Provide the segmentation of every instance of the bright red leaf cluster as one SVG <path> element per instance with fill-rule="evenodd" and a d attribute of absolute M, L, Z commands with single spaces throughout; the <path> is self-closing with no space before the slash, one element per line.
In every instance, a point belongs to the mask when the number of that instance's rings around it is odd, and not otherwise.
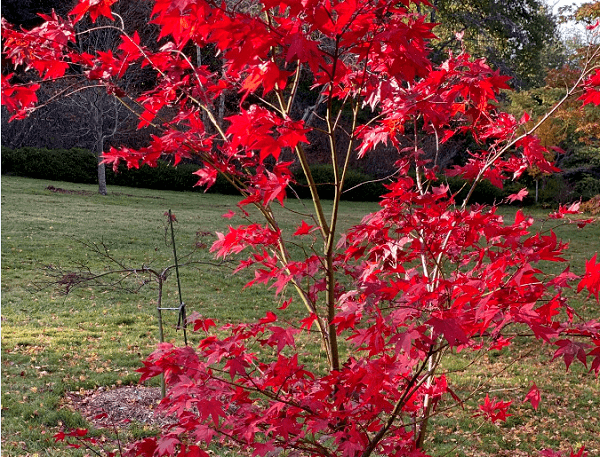
<path fill-rule="evenodd" d="M 557 171 L 533 131 L 522 133 L 528 117 L 519 120 L 498 110 L 498 93 L 507 87 L 507 78 L 465 53 L 450 56 L 438 66 L 430 60 L 428 46 L 434 26 L 415 11 L 427 1 L 357 0 L 267 0 L 249 5 L 201 0 L 155 0 L 151 21 L 161 28 L 159 50 L 122 31 L 118 48 L 89 54 L 75 50 L 75 25 L 83 16 L 113 18 L 110 7 L 117 0 L 81 0 L 66 19 L 46 16 L 44 25 L 25 32 L 3 23 L 4 51 L 14 65 L 39 75 L 28 84 L 11 84 L 12 74 L 2 79 L 2 102 L 20 118 L 36 107 L 38 88 L 74 68 L 126 103 L 123 75 L 134 65 L 155 71 L 155 86 L 134 97 L 140 128 L 153 124 L 163 129 L 144 149 L 113 148 L 104 155 L 106 163 L 136 168 L 168 156 L 176 163 L 189 158 L 201 163 L 198 185 L 210 187 L 220 172 L 241 191 L 240 215 L 251 220 L 247 206 L 254 206 L 263 218 L 218 234 L 211 250 L 219 257 L 237 257 L 237 270 L 252 269 L 255 275 L 248 285 L 266 284 L 284 297 L 283 309 L 291 304 L 291 291 L 300 299 L 293 303 L 305 307 L 306 317 L 295 324 L 284 323 L 272 312 L 252 323 L 229 323 L 214 331 L 215 322 L 196 314 L 191 320 L 195 330 L 205 332 L 197 348 L 160 345 L 140 369 L 142 381 L 164 373 L 170 391 L 160 408 L 178 419 L 159 436 L 138 441 L 130 450 L 134 456 L 206 456 L 209 444 L 225 444 L 257 457 L 287 451 L 290 455 L 355 457 L 428 455 L 423 445 L 428 422 L 442 400 L 462 405 L 440 363 L 447 352 L 498 350 L 510 345 L 516 328 L 555 348 L 555 358 L 562 358 L 568 368 L 575 359 L 597 374 L 600 370 L 600 322 L 583 320 L 569 305 L 563 292 L 574 285 L 599 299 L 600 279 L 596 255 L 588 263 L 581 279 L 566 269 L 557 276 L 544 273 L 542 262 L 564 262 L 566 246 L 552 231 L 530 234 L 533 219 L 518 211 L 514 220 L 506 221 L 495 208 L 456 202 L 434 161 L 425 158 L 419 138 L 427 134 L 443 143 L 456 135 L 470 135 L 478 145 L 466 163 L 445 171 L 448 176 L 460 175 L 475 184 L 484 179 L 499 187 L 533 165 L 546 172 Z M 337 211 L 350 155 L 366 156 L 381 144 L 395 147 L 397 172 L 380 203 L 380 209 L 340 236 L 337 231 Z M 336 191 L 331 211 L 321 204 L 304 148 L 319 136 L 325 137 L 333 163 Z M 293 165 L 305 171 L 315 212 L 302 214 L 290 232 L 279 226 L 273 204 L 285 205 Z M 494 422 L 506 420 L 511 402 L 486 396 L 477 414 Z M 223 65 L 219 72 L 194 64 L 189 49 L 210 46 Z M 215 102 L 226 93 L 237 94 L 240 108 L 221 122 L 215 117 Z M 599 72 L 595 69 L 584 77 L 582 103 L 597 103 Z M 316 104 L 300 116 L 293 108 L 301 84 L 312 92 Z M 578 211 L 578 205 L 561 207 L 551 218 L 561 219 Z M 535 383 L 525 398 L 537 409 L 541 395 Z M 323 360 L 305 350 L 306 340 L 322 348 Z M 509 201 L 523 200 L 526 190 L 508 197 Z M 415 138 L 407 148 L 405 138 Z"/>

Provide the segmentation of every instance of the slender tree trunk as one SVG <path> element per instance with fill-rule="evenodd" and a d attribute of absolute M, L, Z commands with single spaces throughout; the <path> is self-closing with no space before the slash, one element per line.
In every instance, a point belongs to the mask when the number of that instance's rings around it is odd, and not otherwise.
<path fill-rule="evenodd" d="M 104 147 L 104 137 L 101 133 L 99 139 L 96 144 L 96 154 L 98 166 L 97 168 L 98 184 L 98 190 L 99 194 L 103 195 L 107 195 L 107 188 L 106 179 L 105 166 L 102 155 Z"/>
<path fill-rule="evenodd" d="M 98 178 L 98 190 L 99 194 L 103 195 L 107 195 L 107 189 L 105 169 L 105 164 L 101 162 L 103 159 L 100 152 L 97 157 L 98 157 L 98 168 L 97 172 Z"/>
<path fill-rule="evenodd" d="M 93 92 L 93 97 L 92 108 L 96 141 L 95 142 L 95 152 L 97 160 L 98 193 L 101 195 L 107 195 L 107 190 L 105 168 L 103 161 L 102 155 L 104 148 L 104 143 L 105 137 L 103 129 L 103 113 L 101 104 L 100 106 L 101 101 L 97 92 Z"/>

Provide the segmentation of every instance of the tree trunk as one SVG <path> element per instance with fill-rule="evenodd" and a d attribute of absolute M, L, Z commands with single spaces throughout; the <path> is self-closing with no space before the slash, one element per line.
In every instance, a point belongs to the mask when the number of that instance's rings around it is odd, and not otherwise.
<path fill-rule="evenodd" d="M 106 176 L 105 169 L 105 164 L 103 163 L 103 159 L 102 155 L 103 151 L 104 138 L 101 136 L 99 141 L 97 147 L 96 153 L 98 166 L 97 170 L 98 182 L 98 190 L 99 194 L 106 196 L 107 194 Z"/>
<path fill-rule="evenodd" d="M 98 157 L 98 190 L 99 194 L 106 196 L 107 194 L 106 176 L 105 171 L 105 164 L 101 162 L 103 160 L 101 155 L 99 156 Z"/>
<path fill-rule="evenodd" d="M 98 194 L 102 195 L 107 195 L 106 177 L 102 154 L 103 154 L 105 137 L 103 129 L 103 114 L 102 107 L 99 105 L 101 101 L 97 92 L 93 92 L 94 97 L 91 105 L 94 121 L 93 126 L 96 139 L 95 146 L 95 153 L 97 160 Z"/>

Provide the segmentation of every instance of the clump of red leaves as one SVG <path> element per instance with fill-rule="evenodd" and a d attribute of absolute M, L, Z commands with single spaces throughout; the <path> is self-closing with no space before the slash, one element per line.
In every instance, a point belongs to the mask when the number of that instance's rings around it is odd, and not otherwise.
<path fill-rule="evenodd" d="M 175 163 L 191 156 L 202 162 L 198 185 L 211 186 L 220 172 L 244 194 L 239 207 L 254 205 L 263 217 L 263 223 L 252 222 L 221 233 L 212 249 L 220 257 L 244 254 L 238 269 L 253 268 L 256 283 L 271 285 L 280 295 L 294 291 L 307 312 L 297 326 L 281 322 L 272 311 L 256 322 L 223 325 L 215 334 L 213 320 L 195 315 L 191 323 L 206 334 L 197 348 L 160 345 L 141 368 L 142 380 L 164 373 L 169 389 L 161 408 L 178 419 L 159 436 L 134 443 L 130 453 L 143 456 L 207 456 L 207 447 L 217 442 L 257 456 L 287 451 L 290 455 L 360 457 L 376 454 L 394 457 L 427 455 L 423 445 L 428 422 L 441 398 L 457 399 L 440 367 L 444 354 L 453 351 L 484 351 L 510 345 L 513 327 L 525 328 L 538 340 L 556 347 L 555 355 L 569 365 L 577 359 L 597 374 L 600 370 L 600 322 L 582 319 L 568 303 L 563 292 L 574 284 L 598 298 L 600 276 L 595 258 L 588 262 L 582 279 L 566 269 L 555 277 L 542 271 L 541 262 L 564 262 L 565 246 L 552 231 L 531 234 L 532 219 L 520 212 L 508 223 L 491 207 L 461 205 L 438 178 L 436 161 L 426 160 L 420 145 L 424 134 L 437 138 L 439 145 L 456 135 L 470 135 L 479 145 L 466 163 L 447 171 L 448 176 L 460 175 L 475 184 L 485 178 L 498 186 L 532 166 L 549 173 L 557 169 L 545 159 L 547 152 L 531 129 L 519 135 L 529 118 L 519 120 L 497 109 L 496 95 L 507 87 L 507 78 L 466 54 L 452 55 L 439 66 L 430 61 L 428 46 L 434 25 L 413 11 L 424 1 L 314 0 L 265 0 L 248 8 L 203 0 L 155 0 L 151 21 L 159 26 L 164 44 L 158 51 L 141 43 L 138 35 L 123 31 L 117 50 L 82 53 L 72 44 L 78 39 L 74 26 L 83 16 L 113 18 L 110 7 L 117 0 L 81 0 L 66 19 L 47 16 L 43 25 L 25 32 L 2 22 L 6 59 L 39 75 L 41 80 L 27 84 L 11 84 L 12 74 L 2 78 L 3 102 L 19 119 L 35 108 L 39 86 L 62 76 L 71 66 L 127 103 L 125 85 L 119 83 L 130 67 L 137 65 L 155 70 L 156 84 L 133 103 L 142 127 L 154 123 L 163 107 L 176 113 L 147 147 L 138 150 L 110 148 L 104 162 L 139 167 L 169 154 Z M 337 213 L 350 154 L 366 155 L 382 143 L 397 148 L 397 177 L 388 185 L 379 209 L 340 237 L 337 232 Z M 300 165 L 307 177 L 315 209 L 288 234 L 279 225 L 272 204 L 284 205 L 292 161 Z M 319 135 L 325 136 L 331 153 L 337 191 L 328 216 L 320 201 L 303 146 Z M 194 65 L 186 53 L 190 45 L 214 48 L 222 62 L 222 73 Z M 600 104 L 600 69 L 590 68 L 579 86 L 582 104 Z M 241 100 L 239 110 L 221 122 L 215 116 L 215 102 L 226 91 L 238 92 Z M 494 422 L 505 420 L 511 402 L 486 397 L 478 414 Z M 315 105 L 299 117 L 293 109 L 300 79 L 314 92 Z M 325 370 L 300 351 L 298 340 L 316 340 L 328 364 Z M 578 211 L 574 206 L 560 208 L 552 217 L 561 219 Z M 533 387 L 526 399 L 537 407 L 539 393 Z M 323 119 L 317 128 L 309 122 L 313 114 Z M 373 111 L 366 122 L 358 113 L 368 108 Z M 414 144 L 407 148 L 399 140 L 414 137 Z M 303 256 L 297 256 L 290 245 L 300 245 Z M 510 199 L 523 199 L 523 191 Z"/>

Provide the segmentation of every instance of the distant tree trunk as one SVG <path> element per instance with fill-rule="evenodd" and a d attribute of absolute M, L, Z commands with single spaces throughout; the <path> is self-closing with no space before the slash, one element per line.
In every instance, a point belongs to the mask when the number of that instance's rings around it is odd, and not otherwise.
<path fill-rule="evenodd" d="M 107 194 L 106 176 L 105 169 L 105 164 L 103 163 L 103 159 L 102 155 L 103 151 L 104 138 L 101 137 L 96 151 L 96 155 L 98 163 L 97 173 L 98 179 L 98 190 L 99 194 L 106 196 Z"/>
<path fill-rule="evenodd" d="M 107 195 L 107 190 L 105 169 L 105 165 L 102 163 L 103 159 L 102 155 L 104 150 L 104 145 L 106 136 L 104 130 L 105 111 L 102 105 L 103 101 L 104 101 L 97 90 L 89 92 L 88 96 L 90 101 L 90 109 L 92 116 L 92 127 L 95 138 L 94 150 L 97 160 L 98 193 L 102 195 Z M 115 125 L 117 122 L 115 119 Z"/>

